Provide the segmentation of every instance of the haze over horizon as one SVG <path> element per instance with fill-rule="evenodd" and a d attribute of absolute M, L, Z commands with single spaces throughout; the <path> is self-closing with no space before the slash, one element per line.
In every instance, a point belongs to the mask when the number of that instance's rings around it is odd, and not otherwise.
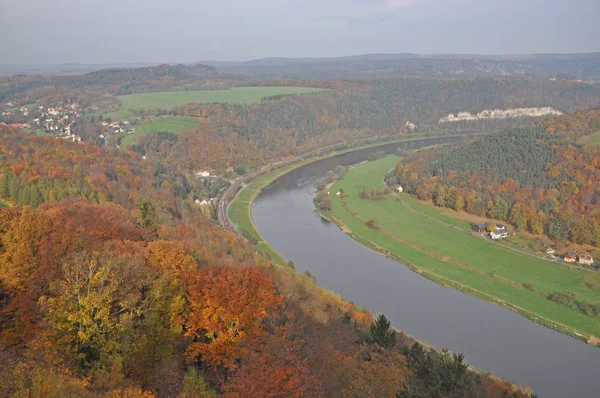
<path fill-rule="evenodd" d="M 501 3 L 490 0 L 343 0 L 331 0 L 326 3 L 313 0 L 290 0 L 284 5 L 275 0 L 199 2 L 189 0 L 147 1 L 90 0 L 84 3 L 73 0 L 57 0 L 51 3 L 38 0 L 4 0 L 0 5 L 0 12 L 4 17 L 0 35 L 11 39 L 0 42 L 1 64 L 119 63 L 147 62 L 152 63 L 190 63 L 202 60 L 239 61 L 271 57 L 330 57 L 379 53 L 456 54 L 517 54 L 599 52 L 600 24 L 595 23 L 600 11 L 600 2 L 596 0 L 579 0 L 576 7 L 571 3 L 557 0 L 507 0 Z"/>

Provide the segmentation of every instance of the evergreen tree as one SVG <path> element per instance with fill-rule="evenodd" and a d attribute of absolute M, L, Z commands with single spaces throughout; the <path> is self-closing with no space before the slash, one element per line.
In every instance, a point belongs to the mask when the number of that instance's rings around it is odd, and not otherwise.
<path fill-rule="evenodd" d="M 383 314 L 380 314 L 370 328 L 370 338 L 372 342 L 384 348 L 393 348 L 396 344 L 396 333 L 391 326 L 391 324 Z"/>

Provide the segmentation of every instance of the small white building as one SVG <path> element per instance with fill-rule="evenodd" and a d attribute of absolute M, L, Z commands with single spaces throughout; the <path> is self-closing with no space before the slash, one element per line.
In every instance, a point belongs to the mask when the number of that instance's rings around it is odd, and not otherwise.
<path fill-rule="evenodd" d="M 210 172 L 208 171 L 198 171 L 194 174 L 196 174 L 196 176 L 201 177 L 208 177 L 210 176 Z"/>
<path fill-rule="evenodd" d="M 403 191 L 403 187 L 399 185 L 396 187 L 396 189 L 398 193 L 402 193 Z"/>
<path fill-rule="evenodd" d="M 506 227 L 504 226 L 499 225 L 495 230 L 490 233 L 490 237 L 495 240 L 502 239 L 508 237 L 508 232 Z"/>

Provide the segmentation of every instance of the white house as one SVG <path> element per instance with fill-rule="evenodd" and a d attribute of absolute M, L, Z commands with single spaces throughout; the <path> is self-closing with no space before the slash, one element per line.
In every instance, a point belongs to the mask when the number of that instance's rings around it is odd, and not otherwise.
<path fill-rule="evenodd" d="M 196 176 L 201 177 L 208 177 L 210 176 L 210 172 L 206 171 L 198 171 L 194 174 L 196 174 Z"/>
<path fill-rule="evenodd" d="M 399 185 L 396 187 L 396 189 L 398 193 L 402 193 L 403 191 L 403 187 Z"/>
<path fill-rule="evenodd" d="M 506 227 L 501 225 L 499 225 L 495 230 L 490 233 L 490 237 L 495 240 L 496 240 L 508 237 L 508 232 Z"/>

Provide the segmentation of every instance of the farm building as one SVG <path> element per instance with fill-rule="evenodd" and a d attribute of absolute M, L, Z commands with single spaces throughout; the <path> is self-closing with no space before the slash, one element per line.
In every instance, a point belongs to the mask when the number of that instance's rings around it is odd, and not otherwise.
<path fill-rule="evenodd" d="M 501 225 L 498 225 L 496 229 L 490 233 L 490 237 L 495 240 L 496 240 L 508 237 L 508 231 L 506 227 Z"/>
<path fill-rule="evenodd" d="M 546 253 L 549 254 L 553 254 L 555 253 L 555 249 L 551 247 L 549 247 L 546 249 Z"/>
<path fill-rule="evenodd" d="M 588 265 L 592 265 L 594 261 L 593 257 L 587 253 L 580 253 L 578 257 L 580 258 L 578 260 L 580 264 Z"/>
<path fill-rule="evenodd" d="M 479 223 L 481 224 L 476 224 L 474 227 L 474 231 L 476 232 L 485 233 L 487 228 L 487 223 Z"/>
<path fill-rule="evenodd" d="M 577 259 L 577 255 L 576 252 L 568 252 L 570 253 L 566 253 L 563 258 L 565 262 L 571 263 L 575 263 Z"/>

